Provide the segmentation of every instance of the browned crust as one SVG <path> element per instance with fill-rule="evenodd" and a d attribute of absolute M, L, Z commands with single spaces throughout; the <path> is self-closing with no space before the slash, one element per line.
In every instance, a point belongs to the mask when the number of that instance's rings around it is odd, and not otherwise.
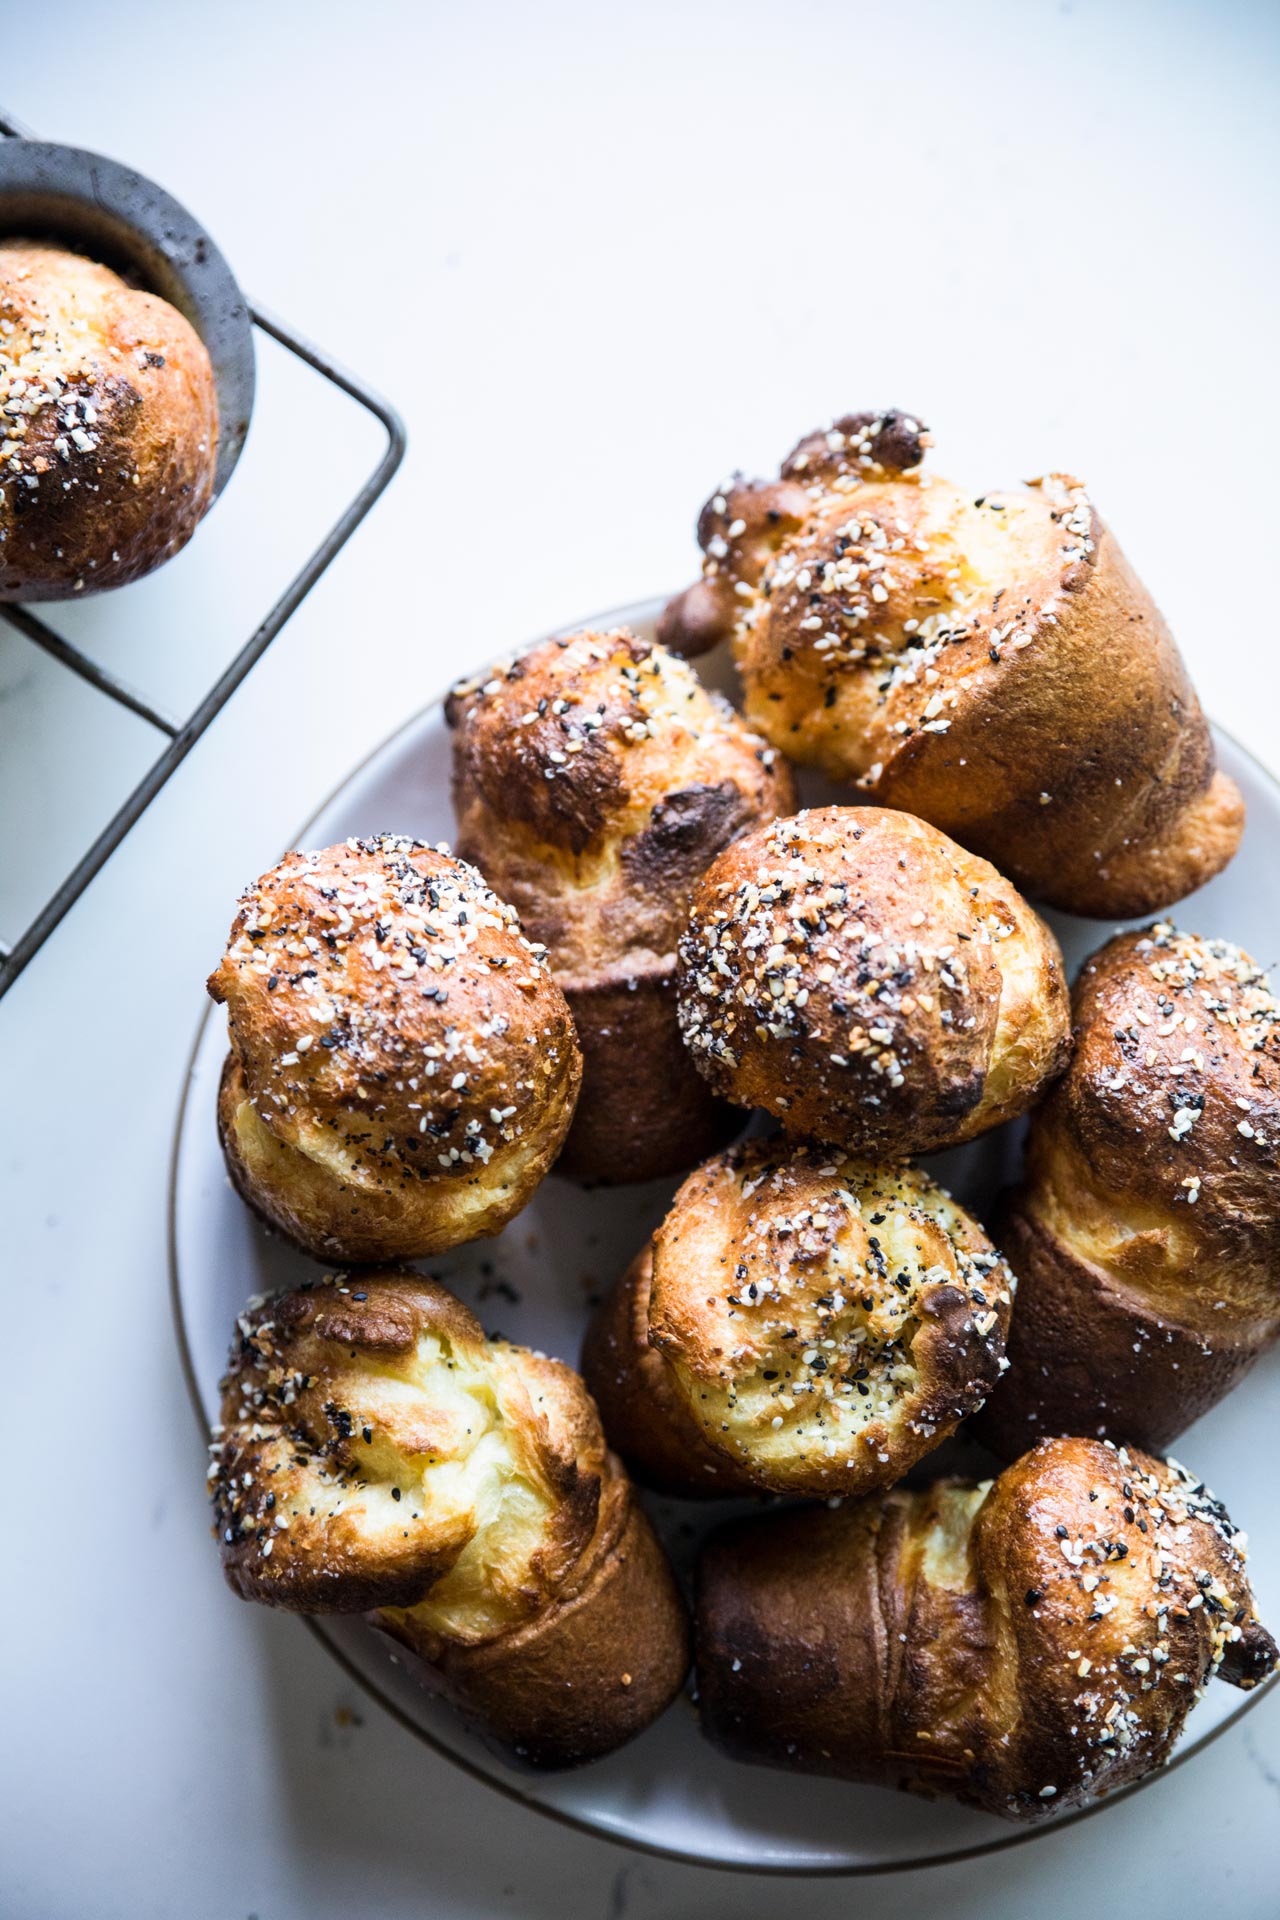
<path fill-rule="evenodd" d="M 643 1480 L 670 1493 L 699 1498 L 748 1490 L 855 1495 L 891 1484 L 978 1407 L 1000 1378 L 1013 1277 L 979 1227 L 918 1171 L 870 1168 L 826 1149 L 796 1151 L 777 1141 L 752 1141 L 714 1159 L 685 1180 L 666 1219 L 595 1315 L 584 1346 L 583 1367 L 610 1440 Z"/>
<path fill-rule="evenodd" d="M 1070 1066 L 1033 1122 L 1027 1156 L 1037 1188 L 1098 1231 L 1103 1209 L 1090 1204 L 1103 1193 L 1111 1207 L 1150 1208 L 1157 1238 L 1140 1237 L 1124 1264 L 1135 1276 L 1165 1271 L 1170 1285 L 1189 1273 L 1188 1248 L 1210 1265 L 1236 1310 L 1267 1318 L 1280 1306 L 1275 1277 L 1280 1255 L 1280 1013 L 1263 970 L 1238 946 L 1159 924 L 1110 940 L 1084 964 L 1073 993 L 1074 1048 Z M 1188 1288 L 1188 1309 L 1200 1302 L 1202 1287 Z M 1194 1184 L 1200 1191 L 1192 1203 L 1184 1197 Z"/>
<path fill-rule="evenodd" d="M 705 1733 L 736 1758 L 963 1800 L 1006 1817 L 1033 1821 L 1135 1780 L 1165 1760 L 1202 1683 L 1215 1671 L 1238 1685 L 1252 1685 L 1276 1664 L 1276 1645 L 1257 1621 L 1237 1539 L 1223 1510 L 1177 1468 L 1091 1440 L 1042 1442 L 986 1492 L 946 1481 L 919 1493 L 900 1489 L 841 1509 L 802 1509 L 730 1523 L 707 1544 L 699 1570 L 696 1622 L 699 1703 Z"/>
<path fill-rule="evenodd" d="M 1046 1230 L 1016 1194 L 997 1227 L 997 1238 L 1019 1279 L 1017 1301 L 1008 1337 L 1009 1372 L 973 1422 L 974 1435 L 1005 1460 L 1015 1459 L 1041 1438 L 1074 1434 L 1126 1440 L 1156 1452 L 1168 1447 L 1182 1431 L 1225 1396 L 1260 1355 L 1263 1345 L 1228 1324 L 1211 1338 L 1159 1314 L 1071 1251 L 1069 1244 Z"/>
<path fill-rule="evenodd" d="M 645 1245 L 590 1318 L 580 1359 L 583 1376 L 597 1406 L 609 1441 L 640 1481 L 664 1494 L 680 1497 L 723 1496 L 758 1490 L 750 1477 L 709 1444 L 688 1412 L 664 1356 L 649 1340 L 649 1310 L 653 1268 L 652 1240 Z"/>
<path fill-rule="evenodd" d="M 790 773 L 781 758 L 663 649 L 622 630 L 577 634 L 542 644 L 456 689 L 447 707 L 454 734 L 453 786 L 460 848 L 515 905 L 529 934 L 543 943 L 575 1014 L 586 1060 L 583 1095 L 561 1170 L 592 1182 L 637 1181 L 681 1170 L 728 1137 L 734 1122 L 698 1083 L 678 1038 L 672 982 L 674 951 L 693 887 L 712 858 L 738 835 L 794 803 Z"/>
<path fill-rule="evenodd" d="M 857 416 L 801 443 L 776 482 L 732 481 L 710 499 L 699 521 L 704 578 L 668 607 L 658 629 L 669 645 L 694 651 L 732 636 L 744 678 L 748 717 L 791 757 L 860 783 L 876 800 L 919 814 L 989 859 L 1026 891 L 1079 914 L 1133 916 L 1166 906 L 1203 884 L 1233 856 L 1243 827 L 1243 804 L 1235 785 L 1216 769 L 1211 735 L 1168 628 L 1077 480 L 1055 474 L 1013 493 L 1043 533 L 1061 528 L 1048 553 L 1038 535 L 1014 546 L 980 599 L 940 616 L 970 557 L 941 536 L 917 542 L 933 483 L 917 471 L 929 436 L 886 429 L 898 416 Z M 849 646 L 812 633 L 838 608 Z M 838 592 L 812 579 L 830 565 L 841 574 Z M 987 494 L 971 506 L 1003 510 L 1004 502 Z M 920 670 L 905 671 L 915 649 Z"/>
<path fill-rule="evenodd" d="M 730 1522 L 712 1535 L 699 1561 L 695 1602 L 697 1688 L 702 1732 L 737 1761 L 924 1791 L 920 1759 L 909 1744 L 903 1752 L 894 1707 L 900 1691 L 912 1695 L 928 1686 L 937 1658 L 955 1675 L 956 1692 L 977 1691 L 997 1649 L 977 1606 L 959 1606 L 945 1616 L 905 1566 L 913 1520 L 928 1525 L 922 1497 L 901 1492 L 828 1512 L 806 1508 Z"/>
<path fill-rule="evenodd" d="M 207 350 L 185 318 L 165 300 L 130 287 L 109 269 L 52 244 L 10 239 L 0 245 L 0 403 L 6 407 L 0 462 L 0 600 L 36 601 L 114 587 L 146 574 L 184 546 L 211 502 L 218 441 L 216 389 Z M 13 400 L 23 411 L 6 413 L 16 381 L 26 386 Z"/>
<path fill-rule="evenodd" d="M 210 995 L 226 1004 L 232 1053 L 219 1090 L 219 1129 L 233 1183 L 261 1215 L 319 1258 L 358 1262 L 427 1256 L 500 1230 L 526 1202 L 553 1162 L 569 1129 L 582 1063 L 568 1005 L 514 916 L 467 864 L 415 840 L 385 836 L 307 854 L 291 854 L 245 894 L 223 962 L 209 980 Z"/>
<path fill-rule="evenodd" d="M 583 1058 L 583 1082 L 572 1125 L 555 1170 L 583 1183 L 636 1182 L 669 1176 L 708 1156 L 743 1127 L 741 1111 L 717 1098 L 698 1072 L 682 1042 L 676 1016 L 676 968 L 673 956 L 642 970 L 588 981 L 561 976 Z"/>
<path fill-rule="evenodd" d="M 902 473 L 919 467 L 931 438 L 916 420 L 896 409 L 877 414 L 865 411 L 843 416 L 801 440 L 783 463 L 779 481 L 749 480 L 737 473 L 703 504 L 696 535 L 709 563 L 702 579 L 669 602 L 658 622 L 658 640 L 687 657 L 700 654 L 734 634 L 742 604 L 735 590 L 739 581 L 756 586 L 782 542 L 802 528 L 809 514 L 813 483 Z"/>
<path fill-rule="evenodd" d="M 1027 893 L 1068 911 L 1098 918 L 1129 918 L 1162 909 L 1206 884 L 1235 854 L 1243 831 L 1244 805 L 1235 783 L 1218 770 L 1210 731 L 1171 632 L 1106 526 L 1092 514 L 1092 552 L 1062 577 L 1053 620 L 1027 623 L 1033 643 L 978 671 L 952 713 L 950 731 L 942 736 L 915 731 L 897 751 L 886 743 L 885 772 L 870 790 L 883 802 L 923 814 L 1002 868 Z M 985 630 L 969 646 L 983 646 Z"/>
<path fill-rule="evenodd" d="M 572 1589 L 530 1623 L 494 1641 L 465 1648 L 414 1630 L 412 1619 L 373 1619 L 412 1653 L 423 1683 L 449 1700 L 506 1757 L 535 1769 L 565 1769 L 602 1757 L 644 1731 L 678 1695 L 691 1663 L 688 1613 L 666 1557 L 618 1462 L 611 1461 L 604 1487 L 597 1536 Z"/>
<path fill-rule="evenodd" d="M 1006 1207 L 1001 1240 L 1022 1283 L 1010 1338 L 1010 1370 L 983 1418 L 983 1436 L 1006 1453 L 1045 1433 L 1078 1431 L 1164 1446 L 1219 1399 L 1280 1333 L 1280 1021 L 1264 975 L 1241 949 L 1160 926 L 1115 937 L 1086 963 L 1074 992 L 1076 1043 L 1070 1068 L 1031 1122 L 1025 1182 Z"/>
<path fill-rule="evenodd" d="M 1060 954 L 1054 936 L 996 870 L 919 819 L 884 809 L 827 807 L 755 829 L 720 855 L 699 883 L 680 950 L 679 1012 L 683 1034 L 698 1067 L 716 1091 L 744 1107 L 763 1106 L 794 1136 L 839 1144 L 880 1158 L 958 1144 L 1023 1111 L 1065 1063 L 1069 1044 L 1067 997 Z"/>
<path fill-rule="evenodd" d="M 705 551 L 723 547 L 721 563 L 666 605 L 656 628 L 659 641 L 685 657 L 697 656 L 729 638 L 736 628 L 738 609 L 734 591 L 738 580 L 755 585 L 784 538 L 803 526 L 809 499 L 804 487 L 796 484 L 747 480 L 739 474 L 703 506 L 698 525 L 698 538 Z M 729 527 L 740 530 L 729 538 Z"/>

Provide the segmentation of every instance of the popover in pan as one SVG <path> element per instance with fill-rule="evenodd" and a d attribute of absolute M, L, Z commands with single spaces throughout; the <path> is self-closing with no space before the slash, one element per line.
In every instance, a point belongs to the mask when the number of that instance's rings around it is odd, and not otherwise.
<path fill-rule="evenodd" d="M 166 300 L 131 286 L 105 266 L 51 243 L 0 238 L 0 600 L 39 601 L 119 586 L 151 571 L 185 545 L 212 501 L 219 433 L 217 398 L 209 354 L 189 322 Z"/>

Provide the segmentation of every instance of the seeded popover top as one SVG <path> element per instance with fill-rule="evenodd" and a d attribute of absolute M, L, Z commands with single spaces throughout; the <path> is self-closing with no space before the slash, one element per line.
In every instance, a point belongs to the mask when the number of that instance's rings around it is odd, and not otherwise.
<path fill-rule="evenodd" d="M 1217 768 L 1213 739 L 1170 631 L 1078 479 L 1057 472 L 1013 488 L 970 490 L 924 469 L 929 437 L 909 414 L 848 414 L 801 441 L 770 482 L 732 477 L 711 496 L 698 522 L 704 577 L 667 607 L 658 635 L 680 652 L 731 638 L 744 685 L 746 718 L 792 759 L 860 785 L 874 800 L 920 815 L 993 862 L 1030 896 L 1093 917 L 1129 917 L 1165 908 L 1208 880 L 1236 852 L 1244 807 L 1237 786 Z"/>
<path fill-rule="evenodd" d="M 827 807 L 758 829 L 725 851 L 702 878 L 680 948 L 680 1016 L 685 1038 L 700 1069 L 718 1091 L 743 1106 L 763 1106 L 792 1133 L 877 1157 L 927 1151 L 964 1141 L 1024 1110 L 1065 1063 L 1069 1044 L 1068 1005 L 1060 953 L 1052 933 L 994 868 L 911 815 L 881 809 Z"/>
<path fill-rule="evenodd" d="M 730 1524 L 710 1541 L 699 1572 L 698 1679 L 704 1729 L 738 1758 L 959 1798 L 1005 1817 L 1034 1821 L 1125 1785 L 1165 1762 L 1204 1683 L 1214 1674 L 1249 1689 L 1276 1666 L 1276 1644 L 1257 1619 L 1245 1565 L 1245 1543 L 1220 1503 L 1184 1468 L 1108 1442 L 1071 1438 L 1041 1442 L 994 1481 L 901 1488 L 838 1508 L 800 1509 Z"/>
<path fill-rule="evenodd" d="M 571 982 L 621 968 L 641 969 L 672 959 L 694 885 L 713 857 L 748 827 L 790 809 L 794 796 L 789 768 L 781 755 L 739 718 L 721 696 L 705 688 L 685 661 L 622 628 L 554 638 L 455 690 L 447 707 L 454 732 L 454 794 L 459 848 L 516 907 L 528 932 L 547 946 L 557 975 Z"/>
<path fill-rule="evenodd" d="M 568 1008 L 539 951 L 522 936 L 516 916 L 466 863 L 412 838 L 385 836 L 288 856 L 247 891 L 209 992 L 228 1007 L 231 1056 L 223 1087 L 222 1128 L 233 1174 L 250 1201 L 312 1251 L 351 1260 L 415 1257 L 497 1230 L 525 1201 L 556 1155 L 572 1116 L 581 1066 Z"/>
<path fill-rule="evenodd" d="M 208 352 L 190 324 L 169 302 L 131 286 L 107 268 L 53 243 L 0 238 L 0 600 L 42 600 L 118 586 L 145 574 L 184 546 L 212 500 L 219 432 L 216 390 Z"/>
<path fill-rule="evenodd" d="M 777 1137 L 747 1142 L 714 1158 L 685 1181 L 661 1225 L 593 1326 L 584 1351 L 584 1371 L 611 1440 L 643 1480 L 692 1495 L 747 1490 L 855 1494 L 891 1484 L 981 1405 L 999 1379 L 1015 1283 L 1008 1267 L 976 1222 L 921 1170 L 892 1164 L 877 1167 L 830 1148 L 797 1148 Z"/>
<path fill-rule="evenodd" d="M 593 1538 L 606 1455 L 595 1412 L 577 1377 L 555 1361 L 486 1337 L 470 1312 L 438 1283 L 412 1272 L 376 1271 L 336 1276 L 259 1303 L 242 1316 L 223 1391 L 222 1426 L 214 1444 L 211 1475 L 224 1568 L 242 1596 L 308 1612 L 361 1612 L 381 1607 L 423 1608 L 422 1618 L 451 1639 L 483 1640 L 538 1612 L 564 1584 Z"/>
<path fill-rule="evenodd" d="M 1070 1066 L 1031 1128 L 1028 1145 L 1028 1203 L 1040 1221 L 1092 1264 L 1101 1266 L 1209 1334 L 1225 1312 L 1261 1314 L 1280 1326 L 1280 1010 L 1263 971 L 1239 946 L 1160 925 L 1115 937 L 1086 963 L 1072 996 L 1077 1040 Z"/>

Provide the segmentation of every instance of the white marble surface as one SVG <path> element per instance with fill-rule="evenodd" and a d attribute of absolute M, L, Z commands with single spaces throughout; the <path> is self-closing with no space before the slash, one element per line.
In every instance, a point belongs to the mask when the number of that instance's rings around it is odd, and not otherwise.
<path fill-rule="evenodd" d="M 847 405 L 906 403 L 931 421 L 950 469 L 987 483 L 1057 465 L 1085 474 L 1172 618 L 1214 715 L 1277 764 L 1273 616 L 1256 602 L 1274 548 L 1280 19 L 1263 5 L 1011 4 L 574 6 L 173 5 L 50 1 L 40 10 L 0 9 L 0 96 L 43 133 L 127 157 L 192 204 L 219 237 L 249 288 L 385 387 L 408 416 L 411 456 L 389 498 L 28 975 L 0 1007 L 0 1167 L 6 1319 L 0 1911 L 27 1920 L 377 1916 L 763 1916 L 796 1897 L 817 1917 L 871 1901 L 883 1915 L 1112 1915 L 1155 1903 L 1167 1914 L 1273 1915 L 1280 1855 L 1280 1701 L 1269 1699 L 1202 1759 L 1100 1820 L 985 1862 L 858 1885 L 780 1886 L 665 1865 L 569 1835 L 470 1784 L 364 1705 L 298 1625 L 236 1604 L 219 1584 L 201 1502 L 202 1459 L 178 1372 L 167 1310 L 163 1205 L 171 1127 L 187 1045 L 235 893 L 348 765 L 459 667 L 542 628 L 685 579 L 696 505 L 727 465 L 765 466 L 821 415 Z M 373 434 L 264 354 L 262 410 L 236 483 L 189 555 L 144 588 L 76 609 L 76 637 L 176 706 L 189 701 L 376 448 Z M 71 698 L 0 632 L 0 918 L 29 902 L 40 853 L 74 845 L 87 805 L 127 782 L 133 731 L 97 729 L 88 698 Z"/>

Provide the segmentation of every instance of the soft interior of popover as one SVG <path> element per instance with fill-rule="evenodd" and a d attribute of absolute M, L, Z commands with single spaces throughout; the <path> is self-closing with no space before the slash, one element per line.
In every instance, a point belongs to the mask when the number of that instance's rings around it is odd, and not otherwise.
<path fill-rule="evenodd" d="M 774 1479 L 809 1478 L 826 1463 L 834 1470 L 862 1464 L 869 1452 L 884 1462 L 894 1430 L 909 1424 L 922 1439 L 931 1432 L 923 1397 L 937 1382 L 922 1380 L 916 1350 L 922 1293 L 938 1285 L 958 1286 L 983 1314 L 999 1281 L 964 1244 L 968 1224 L 948 1196 L 916 1169 L 874 1166 L 834 1155 L 824 1163 L 818 1150 L 810 1177 L 794 1184 L 786 1167 L 760 1177 L 747 1165 L 725 1168 L 723 1180 L 735 1185 L 721 1208 L 704 1204 L 677 1213 L 657 1241 L 655 1279 L 660 1343 L 691 1411 L 711 1441 Z M 679 1239 L 666 1243 L 673 1225 Z"/>

